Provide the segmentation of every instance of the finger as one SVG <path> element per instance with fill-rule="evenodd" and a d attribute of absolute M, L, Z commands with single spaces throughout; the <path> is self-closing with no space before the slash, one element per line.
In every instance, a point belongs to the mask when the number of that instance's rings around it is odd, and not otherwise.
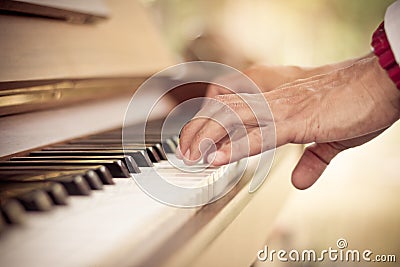
<path fill-rule="evenodd" d="M 303 154 L 295 168 L 292 173 L 292 184 L 297 188 L 302 190 L 308 188 L 314 184 L 322 174 L 331 161 L 339 152 L 343 151 L 346 147 L 334 145 L 331 143 L 315 143 L 315 144 L 308 146 L 303 153 Z"/>
<path fill-rule="evenodd" d="M 227 129 L 222 125 L 218 122 L 211 119 L 207 121 L 207 122 L 195 135 L 190 144 L 188 151 L 191 151 L 187 158 L 191 161 L 195 162 L 199 161 L 204 154 L 210 149 L 210 147 L 214 145 L 224 138 L 229 134 Z"/>
<path fill-rule="evenodd" d="M 233 161 L 248 155 L 241 147 L 244 141 L 252 138 L 247 136 L 247 132 L 246 127 L 250 129 L 261 126 L 261 131 L 265 133 L 263 137 L 254 135 L 252 139 L 260 139 L 262 143 L 256 145 L 262 149 L 251 150 L 250 154 L 259 153 L 285 144 L 293 140 L 295 135 L 300 132 L 304 132 L 304 126 L 302 122 L 284 119 L 280 117 L 290 117 L 287 113 L 298 113 L 293 110 L 298 108 L 291 105 L 285 105 L 284 107 L 273 101 L 271 106 L 274 110 L 278 121 L 274 124 L 263 96 L 247 95 L 248 96 L 230 94 L 232 95 L 219 96 L 218 99 L 221 99 L 225 106 L 214 115 L 213 119 L 207 120 L 203 120 L 198 126 L 191 129 L 192 135 L 186 139 L 190 152 L 188 160 L 193 161 L 199 161 L 202 155 L 204 158 L 208 154 L 204 154 L 210 147 L 205 145 L 201 150 L 200 145 L 203 140 L 208 140 L 217 143 L 228 135 L 232 129 L 242 127 L 242 131 L 237 131 L 236 136 L 240 137 L 245 137 L 242 142 L 236 143 L 229 140 L 229 144 L 233 143 L 236 150 L 244 152 L 242 153 L 235 151 L 227 151 L 227 153 L 233 153 Z M 221 162 L 225 163 L 229 161 L 229 155 L 219 153 L 221 158 Z M 182 154 L 186 154 L 186 147 L 182 146 Z M 256 134 L 253 130 L 252 135 Z M 262 96 L 262 101 L 259 100 Z"/>
<path fill-rule="evenodd" d="M 210 154 L 215 152 L 219 149 L 226 143 L 229 141 L 229 135 L 224 136 L 222 139 L 209 149 L 203 153 L 203 162 L 205 163 L 209 163 L 208 158 Z"/>
<path fill-rule="evenodd" d="M 240 160 L 240 159 L 258 154 L 264 151 L 262 139 L 263 139 L 261 129 L 257 127 L 248 130 L 248 133 L 242 137 L 237 139 L 233 137 L 222 144 L 218 146 L 218 150 L 209 154 L 207 158 L 207 162 L 214 166 L 219 166 Z"/>
<path fill-rule="evenodd" d="M 244 117 L 248 113 L 249 113 L 245 119 L 251 118 L 251 111 L 247 107 L 247 111 L 241 107 L 243 103 L 242 99 L 237 95 L 231 94 L 229 95 L 220 96 L 216 99 L 209 99 L 208 104 L 199 111 L 192 120 L 183 127 L 180 138 L 180 152 L 184 155 L 190 150 L 189 160 L 194 161 L 199 159 L 201 155 L 199 148 L 200 145 L 203 140 L 209 140 L 215 143 L 222 139 L 227 134 L 228 134 L 233 125 L 244 125 L 240 117 Z"/>
<path fill-rule="evenodd" d="M 219 111 L 222 105 L 221 103 L 214 99 L 207 99 L 202 109 L 188 122 L 185 125 L 181 130 L 180 135 L 180 139 L 179 144 L 181 155 L 185 155 L 190 146 L 191 143 L 196 134 L 203 126 L 207 122 L 209 118 L 213 117 L 213 115 Z"/>
<path fill-rule="evenodd" d="M 210 145 L 218 142 L 232 131 L 241 132 L 243 136 L 247 134 L 246 127 L 265 126 L 269 128 L 273 127 L 272 117 L 267 102 L 262 94 L 229 94 L 227 95 L 217 96 L 216 99 L 210 101 L 195 117 L 199 117 L 189 122 L 181 131 L 180 151 L 185 156 L 190 150 L 188 161 L 194 162 L 201 159 L 202 154 L 209 149 Z M 201 147 L 202 142 L 206 140 L 210 141 L 207 146 L 206 144 Z M 201 119 L 200 117 L 206 117 Z"/>
<path fill-rule="evenodd" d="M 247 127 L 259 126 L 258 120 L 251 107 L 249 107 L 247 102 L 242 99 L 240 95 L 235 95 L 231 94 L 217 98 L 222 100 L 223 105 L 219 111 L 213 116 L 213 118 L 205 122 L 197 132 L 195 136 L 191 141 L 189 149 L 190 153 L 189 159 L 193 161 L 199 160 L 203 153 L 209 149 L 210 145 L 204 145 L 201 149 L 200 147 L 203 140 L 213 141 L 208 144 L 214 144 L 218 142 L 227 135 L 234 132 L 236 134 L 232 138 L 236 137 L 247 136 Z M 258 111 L 264 114 L 269 114 L 261 104 L 261 107 L 257 107 Z M 257 105 L 260 106 L 260 97 L 264 103 L 265 102 L 262 95 L 258 95 L 258 101 L 251 99 L 254 102 L 258 102 Z"/>
<path fill-rule="evenodd" d="M 356 138 L 345 140 L 339 142 L 323 143 L 317 143 L 307 147 L 297 165 L 292 173 L 292 182 L 295 187 L 299 189 L 305 189 L 313 185 L 316 181 L 322 174 L 325 169 L 330 162 L 338 153 L 351 147 L 355 147 L 363 144 L 373 139 L 379 135 L 388 128 L 386 128 Z"/>
<path fill-rule="evenodd" d="M 288 143 L 290 139 L 290 129 L 294 127 L 293 123 L 279 123 L 276 127 L 272 119 L 266 103 L 262 94 L 253 99 L 253 95 L 245 97 L 247 101 L 243 101 L 240 97 L 243 95 L 228 95 L 224 97 L 224 103 L 231 109 L 232 115 L 228 112 L 218 112 L 214 117 L 215 121 L 211 120 L 207 121 L 191 140 L 189 160 L 194 161 L 199 160 L 210 147 L 204 147 L 205 150 L 199 149 L 201 141 L 207 139 L 216 143 L 220 142 L 222 138 L 226 138 L 224 147 L 227 151 L 218 152 L 222 162 L 217 164 L 226 164 L 230 159 L 234 161 L 247 156 L 256 154 L 276 147 L 278 139 L 278 146 Z M 250 140 L 256 145 L 251 147 L 249 153 L 247 148 L 244 144 Z M 231 133 L 234 128 L 234 134 L 228 138 L 225 137 Z M 232 143 L 233 150 L 228 149 Z M 235 139 L 241 139 L 239 143 Z M 247 106 L 248 104 L 252 107 Z"/>
<path fill-rule="evenodd" d="M 177 151 L 181 155 L 185 155 L 187 152 L 190 146 L 192 141 L 200 128 L 202 128 L 202 127 L 208 119 L 204 118 L 193 118 L 182 128 L 179 137 L 179 143 Z"/>

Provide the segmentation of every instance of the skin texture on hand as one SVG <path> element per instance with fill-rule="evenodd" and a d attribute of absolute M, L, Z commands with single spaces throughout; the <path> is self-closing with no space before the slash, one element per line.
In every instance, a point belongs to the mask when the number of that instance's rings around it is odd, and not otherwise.
<path fill-rule="evenodd" d="M 375 56 L 369 55 L 360 59 L 313 69 L 306 69 L 295 67 L 256 67 L 245 72 L 264 92 L 256 94 L 230 94 L 229 90 L 215 86 L 210 87 L 207 95 L 217 100 L 207 102 L 200 112 L 201 116 L 197 116 L 182 129 L 178 154 L 187 163 L 193 163 L 205 156 L 214 166 L 222 165 L 252 155 L 289 143 L 305 144 L 314 143 L 306 148 L 292 174 L 292 181 L 295 187 L 302 189 L 308 188 L 319 178 L 331 160 L 340 152 L 346 149 L 360 145 L 374 138 L 400 118 L 400 92 L 379 64 Z M 243 130 L 236 136 L 235 128 L 239 119 L 242 123 Z M 216 146 L 204 145 L 200 146 L 203 140 L 211 140 Z M 272 114 L 260 103 L 267 102 Z M 277 140 L 269 140 L 273 130 Z M 235 77 L 224 77 L 234 80 Z"/>
<path fill-rule="evenodd" d="M 264 92 L 270 91 L 282 85 L 301 79 L 305 79 L 317 75 L 326 73 L 349 66 L 357 61 L 372 55 L 373 54 L 357 59 L 353 59 L 337 63 L 311 68 L 307 68 L 296 66 L 283 66 L 261 65 L 255 65 L 243 71 L 243 74 L 247 76 Z M 221 77 L 215 81 L 218 84 L 229 84 L 229 89 L 213 84 L 210 85 L 206 93 L 206 97 L 214 97 L 218 95 L 228 94 L 236 92 L 243 93 L 255 93 L 250 89 L 245 87 L 248 85 L 244 79 L 237 74 Z"/>

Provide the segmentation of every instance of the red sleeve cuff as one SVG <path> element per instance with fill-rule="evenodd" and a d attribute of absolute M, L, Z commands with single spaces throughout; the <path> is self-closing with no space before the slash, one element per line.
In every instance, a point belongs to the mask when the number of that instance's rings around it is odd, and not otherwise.
<path fill-rule="evenodd" d="M 371 44 L 373 48 L 374 53 L 379 59 L 379 63 L 387 72 L 389 76 L 396 85 L 399 90 L 400 88 L 400 68 L 396 61 L 385 32 L 384 27 L 384 22 L 382 22 L 372 36 L 372 40 Z"/>

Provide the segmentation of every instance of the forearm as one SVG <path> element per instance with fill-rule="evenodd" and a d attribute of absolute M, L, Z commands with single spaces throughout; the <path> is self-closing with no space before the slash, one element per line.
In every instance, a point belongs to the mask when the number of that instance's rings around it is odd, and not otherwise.
<path fill-rule="evenodd" d="M 339 62 L 330 64 L 328 64 L 316 67 L 308 68 L 304 68 L 304 72 L 302 73 L 303 77 L 298 77 L 298 79 L 302 79 L 311 77 L 317 75 L 325 74 L 330 72 L 336 70 L 348 67 L 359 61 L 364 59 L 373 57 L 375 55 L 371 52 L 361 57 L 354 58 Z"/>
<path fill-rule="evenodd" d="M 258 85 L 262 92 L 268 92 L 277 88 L 285 85 L 294 83 L 301 82 L 301 80 L 311 78 L 311 77 L 326 74 L 336 70 L 342 69 L 348 67 L 361 60 L 372 57 L 374 56 L 372 52 L 364 56 L 347 60 L 340 62 L 325 65 L 314 67 L 286 66 L 260 65 L 256 65 L 249 68 L 243 72 Z"/>

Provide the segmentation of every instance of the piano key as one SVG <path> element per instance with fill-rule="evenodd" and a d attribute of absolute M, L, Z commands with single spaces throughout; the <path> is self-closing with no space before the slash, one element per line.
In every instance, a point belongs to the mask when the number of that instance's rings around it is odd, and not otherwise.
<path fill-rule="evenodd" d="M 162 146 L 162 148 L 164 151 L 164 153 L 175 153 L 176 147 L 177 147 L 175 143 L 172 138 L 173 137 L 162 140 L 161 139 L 160 137 L 156 138 L 148 138 L 146 137 L 144 144 L 149 146 L 157 144 Z M 133 144 L 138 142 L 138 139 L 133 139 L 135 138 L 131 139 L 124 140 L 125 144 L 129 145 L 131 143 Z"/>
<path fill-rule="evenodd" d="M 61 171 L 37 170 L 0 170 L 0 176 L 2 177 L 19 176 L 17 175 L 26 176 L 31 176 L 30 180 L 38 180 L 37 177 L 41 177 L 42 180 L 47 180 L 52 179 L 63 176 L 81 175 L 86 181 L 92 190 L 99 190 L 103 189 L 103 184 L 96 172 L 92 170 L 83 170 Z"/>
<path fill-rule="evenodd" d="M 62 184 L 67 192 L 71 195 L 85 195 L 87 196 L 91 194 L 90 187 L 89 185 L 83 177 L 79 175 L 75 176 L 71 176 L 61 177 L 54 179 L 56 181 Z"/>
<path fill-rule="evenodd" d="M 161 144 L 159 143 L 155 143 L 157 144 L 153 144 L 154 149 L 155 149 L 159 156 L 161 160 L 167 160 L 167 157 Z"/>
<path fill-rule="evenodd" d="M 120 150 L 67 150 L 69 149 L 62 150 L 58 150 L 51 150 L 35 151 L 30 153 L 31 156 L 89 156 L 105 156 L 109 157 L 118 156 L 124 156 L 124 151 L 119 149 Z M 131 156 L 139 167 L 151 167 L 153 166 L 152 162 L 148 156 L 147 152 L 140 150 L 142 151 L 125 151 L 126 155 Z"/>
<path fill-rule="evenodd" d="M 176 148 L 179 144 L 179 137 L 178 136 L 174 136 L 173 135 L 172 140 L 175 144 Z"/>
<path fill-rule="evenodd" d="M 124 141 L 132 142 L 136 142 L 143 143 L 143 141 L 146 143 L 160 143 L 162 138 L 163 140 L 169 140 L 173 141 L 174 135 L 169 136 L 165 135 L 161 136 L 161 134 L 146 134 L 143 138 L 143 135 L 142 135 L 129 134 L 124 137 Z M 92 135 L 80 140 L 112 140 L 119 141 L 121 144 L 122 138 L 122 134 L 120 133 L 119 135 L 111 134 L 106 134 Z"/>
<path fill-rule="evenodd" d="M 80 174 L 86 181 L 92 190 L 99 190 L 103 189 L 103 183 L 100 178 L 96 173 L 95 171 L 90 170 L 86 171 L 84 172 L 86 173 Z M 69 174 L 64 174 L 67 175 Z"/>
<path fill-rule="evenodd" d="M 0 166 L 0 171 L 12 170 L 16 170 L 21 171 L 19 170 L 34 171 L 57 171 L 66 172 L 81 171 L 83 172 L 91 170 L 95 172 L 102 182 L 104 184 L 110 185 L 114 184 L 113 178 L 111 174 L 108 169 L 104 166 L 100 165 L 82 166 L 66 166 L 62 165 L 64 166 Z"/>
<path fill-rule="evenodd" d="M 124 155 L 124 154 L 129 155 L 135 158 L 135 154 L 138 154 L 139 151 L 145 150 L 148 156 L 152 162 L 158 162 L 161 160 L 159 155 L 157 151 L 156 151 L 154 147 L 132 146 L 122 148 L 122 146 L 110 146 L 98 144 L 99 145 L 92 145 L 86 144 L 88 145 L 57 145 L 42 149 L 45 151 L 50 151 L 54 150 L 59 151 L 98 151 L 102 150 L 103 151 L 120 151 L 119 154 Z"/>
<path fill-rule="evenodd" d="M 155 140 L 159 141 L 161 139 L 161 133 L 156 134 L 148 134 L 146 133 L 145 135 L 133 134 L 128 133 L 124 135 L 124 139 L 136 141 L 142 141 L 144 136 L 145 140 Z M 78 139 L 81 140 L 87 140 L 92 139 L 90 140 L 99 139 L 112 139 L 121 140 L 122 138 L 122 134 L 121 132 L 117 133 L 113 132 L 107 132 L 105 133 L 97 134 L 88 136 L 83 139 Z M 162 137 L 165 139 L 170 137 L 171 139 L 172 135 L 165 135 L 165 133 Z"/>
<path fill-rule="evenodd" d="M 176 148 L 172 140 L 168 139 L 162 142 L 159 138 L 157 139 L 152 139 L 150 140 L 146 139 L 144 143 L 137 140 L 129 139 L 124 141 L 124 148 L 129 148 L 136 149 L 134 148 L 144 149 L 144 147 L 156 147 L 160 157 L 165 160 L 165 153 L 174 153 Z M 122 139 L 82 139 L 80 140 L 71 141 L 67 144 L 78 145 L 100 145 L 107 146 L 111 145 L 114 146 L 118 146 L 118 145 L 122 147 Z"/>
<path fill-rule="evenodd" d="M 57 183 L 49 182 L 50 183 L 45 183 L 46 187 L 44 189 L 48 194 L 52 200 L 54 204 L 59 205 L 65 205 L 69 202 L 67 200 L 68 196 L 67 192 L 61 184 Z"/>
<path fill-rule="evenodd" d="M 13 174 L 6 174 L 2 173 L 2 177 L 1 182 L 22 183 L 45 183 L 52 182 L 61 184 L 66 191 L 70 195 L 91 195 L 91 190 L 89 185 L 84 178 L 80 175 L 59 176 L 55 176 L 52 174 L 19 174 L 21 173 Z M 60 204 L 59 202 L 55 204 Z"/>
<path fill-rule="evenodd" d="M 49 156 L 39 156 L 33 155 L 30 157 L 14 157 L 9 160 L 13 161 L 17 161 L 38 160 L 66 160 L 64 161 L 73 160 L 120 160 L 124 162 L 130 173 L 137 173 L 141 172 L 137 165 L 133 158 L 130 156 L 53 156 L 55 155 Z"/>
<path fill-rule="evenodd" d="M 38 184 L 28 184 L 24 185 L 18 184 L 12 184 L 0 183 L 0 202 L 2 203 L 6 201 L 11 198 L 15 198 L 23 205 L 26 210 L 31 211 L 49 211 L 52 207 L 52 201 L 49 195 L 42 189 L 46 190 L 48 185 Z"/>
<path fill-rule="evenodd" d="M 0 162 L 0 166 L 84 166 L 86 167 L 96 165 L 103 165 L 109 170 L 113 177 L 125 178 L 129 178 L 130 176 L 129 172 L 127 168 L 124 163 L 120 160 L 89 160 L 91 161 L 73 160 L 65 161 L 59 160 L 55 161 L 53 160 L 45 161 L 47 160 L 38 161 L 30 160 L 28 161 L 8 161 Z"/>
<path fill-rule="evenodd" d="M 150 147 L 143 148 L 144 149 L 147 151 L 148 155 L 152 162 L 157 162 L 161 161 L 161 159 L 158 152 L 157 151 L 154 147 L 148 146 Z M 142 149 L 142 148 L 141 146 L 133 147 L 134 146 L 129 146 L 128 149 Z"/>
<path fill-rule="evenodd" d="M 2 215 L 7 223 L 12 224 L 20 224 L 24 222 L 25 216 L 25 211 L 22 205 L 17 200 L 13 199 L 10 199 L 6 200 L 0 204 L 0 208 Z"/>
<path fill-rule="evenodd" d="M 0 184 L 0 188 L 9 188 L 9 190 L 20 188 L 31 188 L 37 190 L 41 190 L 47 193 L 51 200 L 53 204 L 58 205 L 66 205 L 68 196 L 67 192 L 61 184 L 51 181 L 39 181 L 37 182 L 33 181 L 29 181 L 23 182 L 23 180 L 19 181 L 16 179 L 8 179 L 8 177 L 3 177 Z"/>
<path fill-rule="evenodd" d="M 0 234 L 6 227 L 6 223 L 2 216 L 0 216 Z"/>
<path fill-rule="evenodd" d="M 164 149 L 165 153 L 175 153 L 176 151 L 177 146 L 176 145 L 173 140 L 169 138 L 162 142 L 162 145 Z"/>

